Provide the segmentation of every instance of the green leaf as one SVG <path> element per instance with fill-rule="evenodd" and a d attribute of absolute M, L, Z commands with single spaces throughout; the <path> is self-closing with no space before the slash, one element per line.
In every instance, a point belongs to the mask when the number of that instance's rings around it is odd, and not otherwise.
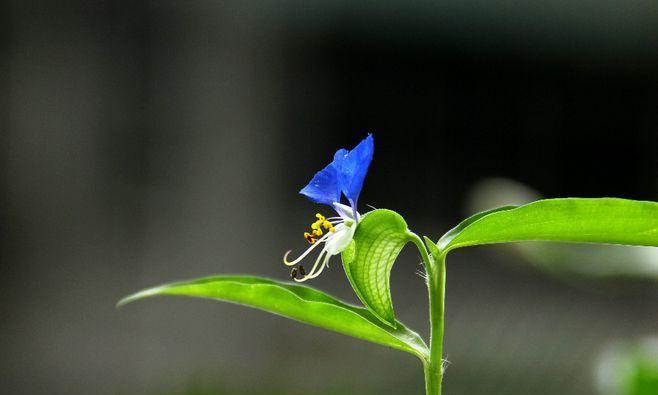
<path fill-rule="evenodd" d="M 597 364 L 597 376 L 602 393 L 607 394 L 632 395 L 653 395 L 658 394 L 658 337 L 645 337 L 641 338 L 612 343 L 603 352 Z"/>
<path fill-rule="evenodd" d="M 167 284 L 140 291 L 121 300 L 119 306 L 144 298 L 160 295 L 179 295 L 213 299 L 235 303 L 263 310 L 302 322 L 411 353 L 423 359 L 427 354 L 427 347 L 419 335 L 397 322 L 394 329 L 384 325 L 366 309 L 353 306 L 340 301 L 318 290 L 305 286 L 279 282 L 264 278 L 248 276 L 214 276 L 204 278 Z"/>
<path fill-rule="evenodd" d="M 476 221 L 488 215 L 501 211 L 505 211 L 513 209 L 519 206 L 510 206 L 504 206 L 488 210 L 475 214 L 459 223 L 458 225 L 443 235 L 440 241 L 445 244 L 448 243 L 457 236 L 465 229 Z"/>
<path fill-rule="evenodd" d="M 542 200 L 518 207 L 506 207 L 478 214 L 466 220 L 442 237 L 437 244 L 443 254 L 457 248 L 474 245 L 524 241 L 549 241 L 614 244 L 650 246 L 658 246 L 658 203 L 612 198 L 565 198 Z"/>
<path fill-rule="evenodd" d="M 353 242 L 342 254 L 343 265 L 348 278 L 358 297 L 371 312 L 384 323 L 392 327 L 397 325 L 395 318 L 390 289 L 390 271 L 398 255 L 405 244 L 411 240 L 407 225 L 403 218 L 398 214 L 392 211 L 383 209 L 377 209 L 366 214 L 359 223 L 354 236 Z"/>

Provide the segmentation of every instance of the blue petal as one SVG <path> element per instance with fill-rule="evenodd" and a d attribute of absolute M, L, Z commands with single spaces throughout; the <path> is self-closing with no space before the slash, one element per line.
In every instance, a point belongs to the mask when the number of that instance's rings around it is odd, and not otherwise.
<path fill-rule="evenodd" d="M 359 143 L 355 148 L 348 152 L 344 150 L 337 151 L 334 157 L 334 165 L 338 171 L 338 184 L 342 192 L 348 199 L 353 210 L 356 211 L 356 204 L 366 175 L 374 153 L 374 144 L 372 135 L 370 133 L 366 138 Z"/>
<path fill-rule="evenodd" d="M 335 202 L 339 202 L 341 190 L 338 181 L 338 173 L 333 161 L 323 169 L 315 174 L 313 178 L 306 187 L 299 191 L 300 193 L 316 203 L 326 204 L 331 205 Z"/>

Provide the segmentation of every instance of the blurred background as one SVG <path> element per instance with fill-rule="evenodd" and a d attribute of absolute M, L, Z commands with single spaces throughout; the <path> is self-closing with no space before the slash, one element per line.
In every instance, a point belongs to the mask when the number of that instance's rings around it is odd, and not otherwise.
<path fill-rule="evenodd" d="M 0 6 L 0 259 L 0 381 L 5 393 L 54 394 L 422 394 L 424 386 L 420 364 L 411 356 L 242 307 L 199 300 L 167 298 L 148 300 L 116 310 L 114 305 L 121 296 L 157 283 L 218 273 L 251 273 L 285 280 L 290 272 L 280 263 L 284 251 L 305 249 L 303 234 L 318 208 L 296 193 L 339 147 L 351 147 L 369 132 L 375 134 L 375 155 L 360 203 L 400 211 L 415 232 L 437 238 L 473 211 L 540 197 L 605 196 L 658 200 L 658 11 L 655 1 L 466 1 L 392 2 L 106 1 L 3 1 Z M 658 257 L 651 249 L 522 245 L 511 247 L 486 246 L 452 253 L 448 263 L 446 351 L 449 363 L 445 380 L 445 394 L 628 394 L 628 377 L 644 379 L 644 395 L 657 394 L 656 375 L 641 373 L 658 367 Z M 420 258 L 409 248 L 392 270 L 393 295 L 398 318 L 426 335 L 426 294 L 418 274 Z M 338 260 L 311 285 L 357 303 Z"/>

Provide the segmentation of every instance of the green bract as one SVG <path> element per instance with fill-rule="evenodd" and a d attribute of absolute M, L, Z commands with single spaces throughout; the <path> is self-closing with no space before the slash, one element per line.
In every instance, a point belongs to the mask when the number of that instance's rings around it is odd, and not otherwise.
<path fill-rule="evenodd" d="M 390 289 L 390 271 L 399 253 L 406 243 L 410 241 L 410 235 L 405 221 L 400 215 L 390 210 L 378 209 L 366 214 L 359 224 L 353 239 L 353 244 L 342 255 L 344 269 L 351 284 L 359 298 L 372 313 L 386 324 L 393 327 L 396 325 Z"/>

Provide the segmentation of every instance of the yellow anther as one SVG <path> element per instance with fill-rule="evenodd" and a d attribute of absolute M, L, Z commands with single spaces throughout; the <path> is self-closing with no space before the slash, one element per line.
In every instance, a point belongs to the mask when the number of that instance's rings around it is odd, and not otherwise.
<path fill-rule="evenodd" d="M 304 235 L 305 239 L 310 243 L 313 244 L 324 234 L 323 229 L 331 232 L 335 232 L 333 225 L 321 214 L 317 213 L 316 216 L 317 220 L 310 225 L 311 232 L 305 232 Z"/>
<path fill-rule="evenodd" d="M 332 232 L 335 232 L 335 230 L 333 226 L 329 221 L 325 220 L 322 223 L 322 228 L 323 226 L 325 230 L 328 230 Z"/>
<path fill-rule="evenodd" d="M 314 244 L 316 242 L 316 238 L 311 234 L 307 232 L 305 232 L 304 235 L 305 239 L 311 244 Z"/>

